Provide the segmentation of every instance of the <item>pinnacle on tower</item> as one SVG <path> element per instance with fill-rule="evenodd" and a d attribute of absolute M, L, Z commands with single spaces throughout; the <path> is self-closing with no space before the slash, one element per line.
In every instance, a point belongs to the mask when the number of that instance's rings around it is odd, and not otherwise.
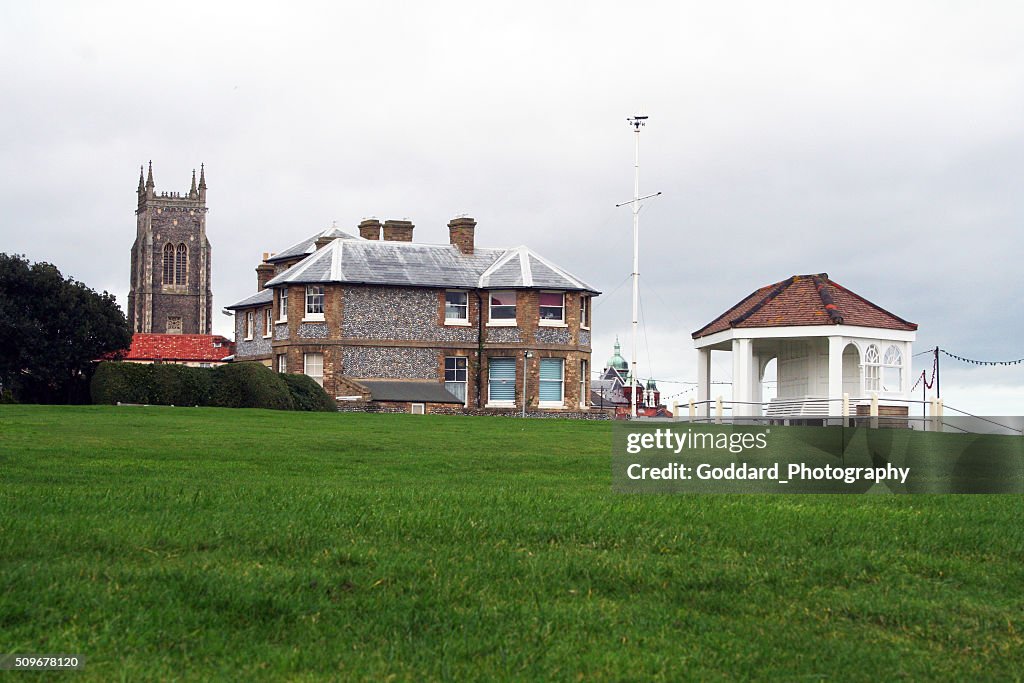
<path fill-rule="evenodd" d="M 144 182 L 143 168 L 144 167 L 140 166 L 140 174 L 137 192 L 140 194 L 144 193 L 145 189 Z"/>
<path fill-rule="evenodd" d="M 153 179 L 152 166 L 152 161 L 150 160 L 149 162 L 147 178 L 145 187 L 148 189 L 151 189 L 155 187 L 155 184 Z"/>
<path fill-rule="evenodd" d="M 195 169 L 193 169 L 192 176 L 191 187 L 189 193 L 189 198 L 194 198 L 197 196 L 196 177 Z"/>
<path fill-rule="evenodd" d="M 208 188 L 207 187 L 205 177 L 205 173 L 204 164 L 201 163 L 199 187 L 200 190 L 204 190 Z"/>

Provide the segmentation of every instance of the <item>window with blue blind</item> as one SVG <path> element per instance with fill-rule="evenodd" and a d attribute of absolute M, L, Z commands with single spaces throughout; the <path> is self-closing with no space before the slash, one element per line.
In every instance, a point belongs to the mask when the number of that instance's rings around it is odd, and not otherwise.
<path fill-rule="evenodd" d="M 498 358 L 488 358 L 488 403 L 493 404 L 497 403 L 514 404 L 515 398 L 516 368 L 516 358 Z"/>
<path fill-rule="evenodd" d="M 540 359 L 540 376 L 539 399 L 542 404 L 562 404 L 564 395 L 564 359 L 550 358 Z"/>

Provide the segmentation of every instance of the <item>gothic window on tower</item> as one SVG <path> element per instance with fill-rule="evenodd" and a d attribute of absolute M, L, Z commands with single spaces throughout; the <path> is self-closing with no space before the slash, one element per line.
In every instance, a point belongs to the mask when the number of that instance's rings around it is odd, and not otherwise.
<path fill-rule="evenodd" d="M 188 248 L 183 242 L 177 246 L 175 261 L 175 285 L 183 285 L 187 284 L 187 270 Z"/>
<path fill-rule="evenodd" d="M 164 285 L 178 285 L 182 286 L 187 284 L 187 278 L 188 248 L 185 243 L 181 243 L 176 247 L 172 244 L 168 242 L 163 249 L 163 260 L 162 265 Z"/>
<path fill-rule="evenodd" d="M 163 249 L 163 284 L 168 285 L 174 284 L 174 266 L 175 250 L 173 245 L 168 242 Z"/>
<path fill-rule="evenodd" d="M 171 334 L 181 334 L 183 330 L 182 316 L 168 316 L 167 318 L 166 333 Z"/>

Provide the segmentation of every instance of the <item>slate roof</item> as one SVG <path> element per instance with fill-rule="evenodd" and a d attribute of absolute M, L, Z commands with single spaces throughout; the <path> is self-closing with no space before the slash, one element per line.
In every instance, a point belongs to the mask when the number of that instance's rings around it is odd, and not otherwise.
<path fill-rule="evenodd" d="M 131 346 L 123 360 L 149 360 L 211 362 L 220 362 L 234 353 L 234 342 L 220 335 L 176 334 L 155 334 L 135 333 L 132 338 Z"/>
<path fill-rule="evenodd" d="M 315 251 L 315 243 L 320 238 L 326 236 L 352 240 L 362 240 L 363 238 L 343 231 L 335 227 L 331 227 L 313 235 L 306 239 L 289 247 L 286 249 L 266 259 L 266 262 L 273 263 L 298 257 L 303 257 L 307 256 Z"/>
<path fill-rule="evenodd" d="M 446 390 L 442 384 L 434 381 L 422 381 L 370 380 L 359 379 L 354 380 L 369 390 L 373 401 L 420 402 L 464 404 L 463 400 L 458 398 Z"/>
<path fill-rule="evenodd" d="M 232 310 L 254 306 L 271 304 L 273 300 L 273 291 L 269 289 L 264 289 L 259 292 L 230 306 L 224 307 L 228 310 Z"/>
<path fill-rule="evenodd" d="M 341 283 L 455 288 L 508 289 L 535 288 L 600 293 L 594 288 L 524 246 L 508 249 L 476 248 L 471 255 L 463 254 L 454 245 L 436 245 L 393 241 L 336 239 L 269 281 L 267 287 L 286 284 Z"/>
<path fill-rule="evenodd" d="M 907 331 L 915 331 L 919 326 L 891 313 L 831 280 L 827 273 L 807 275 L 796 275 L 780 282 L 765 286 L 752 293 L 717 318 L 692 334 L 695 339 L 733 328 L 749 328 L 841 324 Z"/>

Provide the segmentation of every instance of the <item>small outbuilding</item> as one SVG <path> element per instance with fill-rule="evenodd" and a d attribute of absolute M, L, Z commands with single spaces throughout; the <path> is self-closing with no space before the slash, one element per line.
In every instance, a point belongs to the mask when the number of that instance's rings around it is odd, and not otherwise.
<path fill-rule="evenodd" d="M 731 351 L 733 370 L 733 416 L 818 417 L 865 413 L 873 399 L 878 401 L 882 414 L 906 415 L 910 390 L 912 346 L 918 326 L 895 315 L 838 284 L 825 274 L 797 275 L 756 290 L 692 335 L 698 356 L 698 402 L 711 400 L 711 362 L 713 351 Z M 762 403 L 762 384 L 767 366 L 774 358 L 776 365 L 777 394 L 765 408 Z M 702 403 L 702 414 L 707 414 L 707 403 Z"/>
<path fill-rule="evenodd" d="M 180 364 L 196 367 L 214 367 L 231 361 L 235 348 L 234 342 L 220 335 L 135 333 L 132 338 L 130 347 L 123 355 L 123 361 L 138 363 L 155 363 Z"/>

